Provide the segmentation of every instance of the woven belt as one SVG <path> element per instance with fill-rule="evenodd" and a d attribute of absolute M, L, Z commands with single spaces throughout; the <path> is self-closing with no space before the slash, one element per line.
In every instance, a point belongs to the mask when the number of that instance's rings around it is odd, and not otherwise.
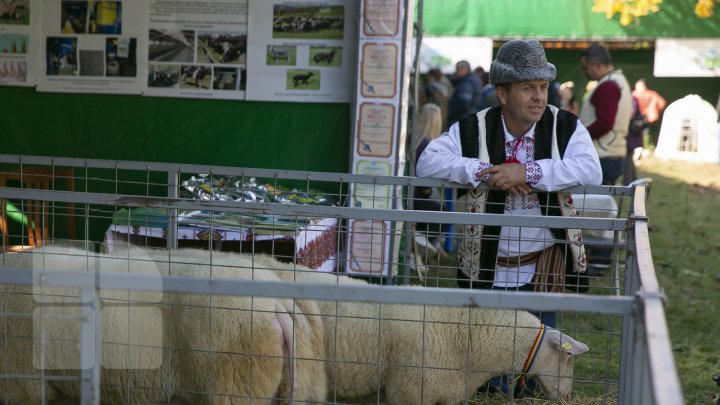
<path fill-rule="evenodd" d="M 519 267 L 525 265 L 537 263 L 538 260 L 543 251 L 534 252 L 528 253 L 524 255 L 511 257 L 497 257 L 496 264 L 505 267 Z"/>

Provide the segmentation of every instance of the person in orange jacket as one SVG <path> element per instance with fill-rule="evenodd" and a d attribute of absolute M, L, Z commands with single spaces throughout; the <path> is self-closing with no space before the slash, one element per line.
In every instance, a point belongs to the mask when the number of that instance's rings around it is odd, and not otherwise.
<path fill-rule="evenodd" d="M 660 116 L 666 105 L 666 100 L 657 92 L 648 88 L 645 79 L 639 78 L 635 83 L 632 95 L 637 99 L 638 103 L 639 111 L 645 116 L 650 127 L 646 131 L 645 135 L 652 133 L 652 141 L 656 146 L 657 144 L 659 132 L 654 124 L 659 121 Z"/>

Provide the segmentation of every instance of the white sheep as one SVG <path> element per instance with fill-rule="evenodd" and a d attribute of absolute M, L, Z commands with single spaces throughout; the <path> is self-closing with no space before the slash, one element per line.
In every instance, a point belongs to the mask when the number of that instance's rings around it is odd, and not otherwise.
<path fill-rule="evenodd" d="M 478 388 L 494 376 L 512 372 L 519 376 L 541 325 L 539 319 L 525 311 L 385 304 L 381 305 L 355 302 L 318 301 L 325 329 L 325 350 L 328 362 L 328 388 L 340 399 L 349 400 L 374 396 L 383 389 L 388 404 L 450 404 L 472 398 Z M 586 345 L 555 329 L 548 328 L 528 375 L 537 377 L 547 400 L 569 400 L 572 388 L 574 356 L 589 350 Z M 366 285 L 365 281 L 339 276 L 308 271 L 304 267 L 277 263 L 268 258 L 256 257 L 256 267 L 274 268 L 283 280 L 320 284 Z"/>
<path fill-rule="evenodd" d="M 212 392 L 212 404 L 271 403 L 273 398 L 285 401 L 325 401 L 327 391 L 323 359 L 323 328 L 315 301 L 305 300 L 179 294 L 135 293 L 102 290 L 101 400 L 105 403 L 155 403 L 173 401 L 192 403 L 208 403 Z M 280 281 L 274 273 L 260 269 L 249 270 L 235 266 L 249 263 L 248 259 L 232 254 L 194 250 L 175 251 L 144 249 L 119 250 L 112 255 L 93 255 L 77 248 L 39 248 L 36 254 L 17 253 L 1 255 L 0 266 L 10 268 L 39 268 L 108 272 L 106 271 L 221 278 L 235 278 Z M 39 344 L 39 329 L 33 330 L 33 317 L 6 317 L 6 344 L 0 344 L 0 368 L 3 374 L 40 376 L 38 352 L 33 356 L 34 343 Z M 45 294 L 33 296 L 28 287 L 1 286 L 2 313 L 30 313 L 41 308 L 37 300 L 45 298 L 51 301 L 42 311 L 66 314 L 74 312 L 60 303 L 78 303 L 72 290 L 48 287 Z M 79 375 L 79 371 L 58 369 L 78 364 L 77 340 L 79 322 L 60 320 L 46 324 L 51 347 L 45 360 L 50 369 L 44 375 Z M 40 380 L 3 379 L 0 398 L 10 404 L 40 404 Z M 49 381 L 46 386 L 46 399 L 79 398 L 79 384 L 75 382 Z M 60 338 L 71 339 L 63 345 Z"/>

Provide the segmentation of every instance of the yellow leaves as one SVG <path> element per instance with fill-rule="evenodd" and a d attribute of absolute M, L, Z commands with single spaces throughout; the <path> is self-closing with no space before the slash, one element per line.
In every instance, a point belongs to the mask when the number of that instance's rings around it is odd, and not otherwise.
<path fill-rule="evenodd" d="M 695 7 L 695 14 L 700 18 L 708 18 L 712 16 L 714 12 L 714 3 L 719 0 L 698 0 Z"/>
<path fill-rule="evenodd" d="M 663 0 L 594 0 L 592 11 L 599 13 L 604 13 L 608 19 L 612 18 L 615 14 L 619 14 L 619 20 L 622 26 L 626 26 L 639 18 L 658 11 L 659 7 Z"/>
<path fill-rule="evenodd" d="M 598 13 L 604 13 L 608 19 L 613 18 L 616 14 L 619 15 L 619 21 L 621 25 L 626 26 L 630 24 L 634 21 L 639 21 L 639 18 L 659 11 L 662 0 L 594 0 L 592 11 Z M 720 2 L 720 0 L 697 0 L 695 7 L 695 14 L 700 18 L 707 18 L 713 15 L 715 3 Z"/>

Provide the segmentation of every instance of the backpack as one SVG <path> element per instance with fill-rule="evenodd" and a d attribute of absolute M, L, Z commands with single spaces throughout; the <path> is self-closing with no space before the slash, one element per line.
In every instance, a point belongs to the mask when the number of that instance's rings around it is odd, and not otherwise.
<path fill-rule="evenodd" d="M 632 107 L 633 113 L 630 120 L 628 131 L 630 135 L 642 133 L 644 129 L 649 127 L 648 121 L 645 115 L 641 113 L 639 107 L 638 103 L 637 98 L 633 96 L 632 99 Z"/>

